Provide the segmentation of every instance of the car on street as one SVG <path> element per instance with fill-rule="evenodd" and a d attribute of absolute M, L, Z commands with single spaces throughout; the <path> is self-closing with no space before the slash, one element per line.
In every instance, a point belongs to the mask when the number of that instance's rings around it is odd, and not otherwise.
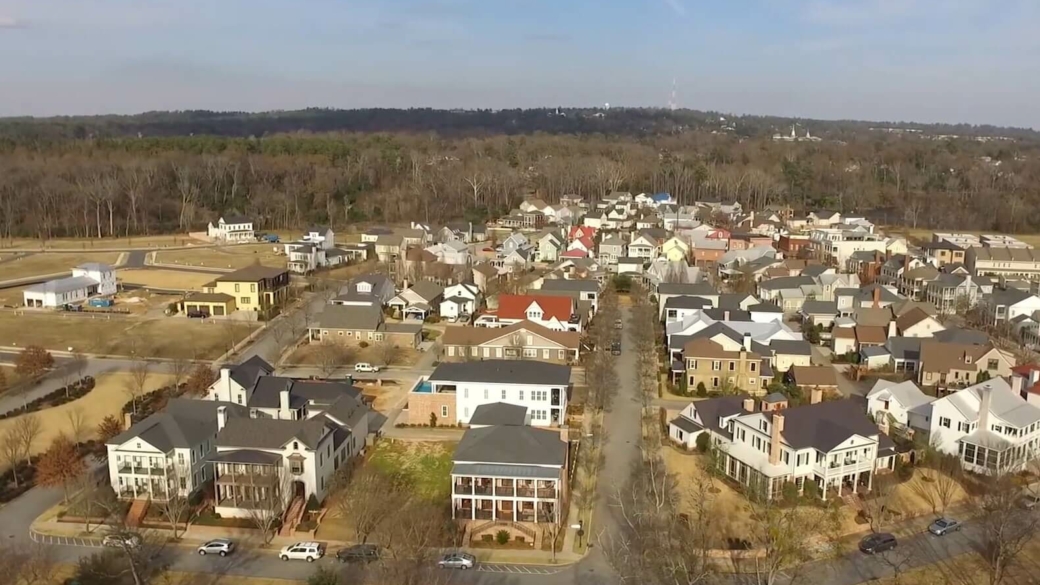
<path fill-rule="evenodd" d="M 222 538 L 212 540 L 200 546 L 197 550 L 198 554 L 204 556 L 208 554 L 218 554 L 221 556 L 226 556 L 234 551 L 234 543 L 229 539 Z"/>
<path fill-rule="evenodd" d="M 188 318 L 201 318 L 203 319 L 207 317 L 207 314 L 201 311 L 191 310 L 186 313 Z"/>
<path fill-rule="evenodd" d="M 464 570 L 473 568 L 476 563 L 476 559 L 473 555 L 466 553 L 450 553 L 443 556 L 438 563 L 438 567 L 445 569 L 460 569 Z"/>
<path fill-rule="evenodd" d="M 336 558 L 339 562 L 346 563 L 367 563 L 377 561 L 380 557 L 379 547 L 374 544 L 358 544 L 338 550 L 336 554 Z"/>
<path fill-rule="evenodd" d="M 864 553 L 873 555 L 891 550 L 897 547 L 897 540 L 895 536 L 889 533 L 878 533 L 866 536 L 860 541 L 859 546 L 860 551 Z"/>
<path fill-rule="evenodd" d="M 1023 494 L 1019 499 L 1019 505 L 1023 508 L 1029 510 L 1036 508 L 1040 503 L 1040 495 L 1034 494 Z"/>
<path fill-rule="evenodd" d="M 141 543 L 141 539 L 137 534 L 129 533 L 113 533 L 105 536 L 102 541 L 102 545 L 106 547 L 133 548 L 137 548 Z"/>
<path fill-rule="evenodd" d="M 313 562 L 323 557 L 325 553 L 325 548 L 323 544 L 316 542 L 299 542 L 282 548 L 279 554 L 279 558 L 284 561 L 295 560 L 305 560 L 308 562 Z"/>
<path fill-rule="evenodd" d="M 378 373 L 381 368 L 365 362 L 355 364 L 355 372 L 364 373 Z"/>
<path fill-rule="evenodd" d="M 621 347 L 621 343 L 618 341 L 616 341 L 611 344 L 611 353 L 616 356 L 622 353 Z"/>
<path fill-rule="evenodd" d="M 623 329 L 623 320 L 619 318 L 615 320 L 614 327 L 616 329 Z"/>
<path fill-rule="evenodd" d="M 928 528 L 928 532 L 936 536 L 943 536 L 951 532 L 960 531 L 962 526 L 960 522 L 954 519 L 948 518 L 939 518 L 932 523 Z"/>

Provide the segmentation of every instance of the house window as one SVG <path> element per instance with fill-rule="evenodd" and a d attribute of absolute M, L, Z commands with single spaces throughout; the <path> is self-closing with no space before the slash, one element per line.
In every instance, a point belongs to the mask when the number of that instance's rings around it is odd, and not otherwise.
<path fill-rule="evenodd" d="M 240 297 L 240 303 L 244 305 L 248 305 L 251 301 L 250 297 Z"/>
<path fill-rule="evenodd" d="M 713 377 L 712 380 L 712 387 L 717 388 L 719 387 L 719 378 L 717 377 Z"/>
<path fill-rule="evenodd" d="M 292 459 L 290 462 L 290 472 L 294 475 L 299 475 L 303 473 L 303 462 L 299 460 Z"/>
<path fill-rule="evenodd" d="M 736 362 L 734 361 L 729 361 L 729 371 L 735 371 L 736 367 Z"/>
<path fill-rule="evenodd" d="M 297 441 L 294 441 L 293 444 L 293 450 L 297 450 L 299 449 L 299 445 Z"/>
<path fill-rule="evenodd" d="M 722 367 L 722 362 L 720 361 L 713 361 L 712 364 L 712 370 L 715 371 L 721 371 Z"/>
<path fill-rule="evenodd" d="M 519 389 L 518 394 L 519 401 L 523 401 L 524 399 L 524 391 Z"/>
<path fill-rule="evenodd" d="M 380 333 L 375 333 L 375 341 L 382 341 L 384 337 L 384 334 Z"/>
<path fill-rule="evenodd" d="M 488 400 L 489 398 L 489 391 L 486 387 L 483 392 L 484 396 L 484 400 Z"/>
<path fill-rule="evenodd" d="M 256 292 L 256 284 L 251 284 L 250 287 L 250 292 Z"/>
<path fill-rule="evenodd" d="M 446 405 L 442 405 L 441 408 L 441 417 L 445 419 L 448 415 L 448 406 Z"/>
<path fill-rule="evenodd" d="M 341 336 L 345 335 L 344 334 L 344 331 L 340 330 L 339 332 L 338 330 L 338 335 Z"/>
<path fill-rule="evenodd" d="M 697 368 L 697 360 L 693 359 L 689 360 L 688 361 L 688 365 L 689 369 L 692 369 L 696 370 Z"/>
<path fill-rule="evenodd" d="M 506 400 L 507 396 L 507 391 L 506 389 L 502 389 L 501 392 L 501 398 L 502 400 Z"/>
<path fill-rule="evenodd" d="M 999 363 L 997 359 L 989 359 L 987 363 L 987 369 L 990 370 L 995 370 L 999 367 Z"/>
<path fill-rule="evenodd" d="M 940 417 L 939 422 L 940 426 L 944 427 L 945 428 L 951 428 L 951 419 L 946 417 Z"/>
<path fill-rule="evenodd" d="M 240 284 L 236 283 L 234 286 L 234 291 L 237 292 L 235 293 L 240 292 Z"/>
<path fill-rule="evenodd" d="M 755 362 L 750 362 L 749 367 L 751 372 L 755 372 L 757 369 L 757 363 Z"/>

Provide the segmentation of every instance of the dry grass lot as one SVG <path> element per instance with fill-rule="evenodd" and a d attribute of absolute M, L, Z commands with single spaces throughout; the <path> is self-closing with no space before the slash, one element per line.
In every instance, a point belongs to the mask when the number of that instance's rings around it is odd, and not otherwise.
<path fill-rule="evenodd" d="M 72 270 L 75 266 L 89 262 L 97 262 L 114 264 L 120 256 L 120 252 L 99 252 L 63 253 L 40 253 L 6 262 L 0 266 L 0 277 L 4 280 L 11 280 L 26 277 L 41 275 L 55 274 Z"/>
<path fill-rule="evenodd" d="M 140 236 L 128 238 L 68 238 L 44 240 L 25 238 L 17 238 L 0 241 L 0 248 L 10 248 L 26 250 L 50 249 L 61 250 L 85 250 L 111 248 L 136 248 L 181 246 L 201 242 L 184 234 L 170 235 Z"/>
<path fill-rule="evenodd" d="M 211 282 L 220 275 L 215 273 L 211 274 L 196 272 L 187 272 L 175 270 L 143 269 L 131 269 L 117 272 L 118 277 L 123 283 L 167 290 L 200 290 L 204 284 Z"/>
<path fill-rule="evenodd" d="M 126 390 L 131 381 L 131 375 L 127 373 L 102 373 L 96 379 L 96 386 L 89 394 L 82 398 L 63 405 L 42 410 L 34 413 L 40 420 L 43 431 L 33 447 L 33 453 L 44 452 L 52 440 L 62 432 L 69 433 L 71 427 L 69 413 L 76 411 L 82 414 L 84 435 L 81 439 L 94 438 L 97 425 L 105 417 L 111 415 L 119 415 L 121 407 L 130 397 Z M 146 381 L 145 392 L 151 392 L 170 382 L 170 376 L 158 373 L 151 373 Z M 16 419 L 0 420 L 0 436 L 13 424 Z"/>
<path fill-rule="evenodd" d="M 34 344 L 50 349 L 65 350 L 69 347 L 89 353 L 116 355 L 130 355 L 132 351 L 140 356 L 215 359 L 227 351 L 234 342 L 239 342 L 259 325 L 251 323 L 216 321 L 203 322 L 181 318 L 170 318 L 143 320 L 127 317 L 83 316 L 26 312 L 22 314 L 0 313 L 0 345 L 23 347 Z"/>
<path fill-rule="evenodd" d="M 301 581 L 270 578 L 250 577 L 217 573 L 190 573 L 178 571 L 166 571 L 156 581 L 165 585 L 290 585 L 306 583 Z M 66 579 L 70 579 L 76 575 L 76 565 L 60 565 L 54 576 L 54 583 L 64 583 Z"/>
<path fill-rule="evenodd" d="M 27 287 L 13 287 L 15 288 L 0 289 L 0 306 L 22 306 L 24 300 L 23 293 Z"/>
<path fill-rule="evenodd" d="M 18 382 L 18 376 L 15 372 L 15 368 L 13 366 L 5 365 L 0 365 L 0 373 L 2 373 L 5 381 L 6 381 L 6 387 L 8 388 L 14 385 Z M 0 386 L 0 392 L 4 391 L 4 387 Z"/>
<path fill-rule="evenodd" d="M 863 582 L 873 585 L 970 585 L 988 583 L 989 579 L 983 559 L 975 551 L 958 555 L 941 562 L 915 568 L 901 573 L 898 578 L 894 577 Z M 1037 582 L 1036 559 L 1040 558 L 1040 540 L 1033 538 L 1024 548 L 1018 557 L 1022 562 L 1012 563 L 1001 583 L 1014 584 L 1032 584 Z"/>
<path fill-rule="evenodd" d="M 259 260 L 261 264 L 274 267 L 286 267 L 286 257 L 275 252 L 275 248 L 282 250 L 281 246 L 274 244 L 240 244 L 227 246 L 163 251 L 156 254 L 155 263 L 189 266 L 198 266 L 235 269 L 247 267 Z"/>
<path fill-rule="evenodd" d="M 298 348 L 285 360 L 285 364 L 317 366 L 321 364 L 321 358 L 322 344 L 304 344 Z M 360 362 L 365 362 L 380 366 L 384 365 L 379 351 L 378 342 L 366 348 L 350 347 L 348 358 L 342 365 L 351 366 Z M 418 350 L 410 348 L 399 348 L 398 357 L 392 365 L 396 367 L 408 367 L 414 365 L 418 360 L 421 354 Z"/>

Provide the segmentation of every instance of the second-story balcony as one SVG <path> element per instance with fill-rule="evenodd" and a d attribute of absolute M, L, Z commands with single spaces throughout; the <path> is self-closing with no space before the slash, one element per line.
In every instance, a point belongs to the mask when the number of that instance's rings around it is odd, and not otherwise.
<path fill-rule="evenodd" d="M 166 475 L 169 470 L 167 467 L 163 466 L 141 465 L 136 465 L 127 462 L 119 463 L 117 470 L 121 474 L 146 475 L 157 476 Z"/>

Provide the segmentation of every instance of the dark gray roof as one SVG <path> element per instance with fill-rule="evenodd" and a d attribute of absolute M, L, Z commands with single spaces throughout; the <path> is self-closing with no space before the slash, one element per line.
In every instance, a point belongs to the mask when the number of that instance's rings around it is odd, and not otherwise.
<path fill-rule="evenodd" d="M 984 345 L 990 342 L 986 334 L 978 330 L 964 329 L 953 327 L 934 334 L 932 339 L 946 343 L 956 343 L 966 345 Z"/>
<path fill-rule="evenodd" d="M 255 385 L 248 406 L 256 408 L 278 408 L 280 404 L 280 393 L 283 389 L 289 391 L 290 408 L 297 409 L 310 402 L 321 405 L 330 405 L 336 402 L 343 396 L 359 399 L 362 392 L 357 388 L 347 383 L 304 380 L 274 376 L 264 376 L 259 379 Z"/>
<path fill-rule="evenodd" d="M 725 323 L 717 322 L 691 335 L 672 335 L 669 339 L 669 350 L 675 350 L 682 351 L 686 344 L 690 341 L 703 338 L 711 338 L 721 334 L 738 343 L 743 343 L 743 335 L 729 327 Z M 761 356 L 769 356 L 772 352 L 768 346 L 757 341 L 752 340 L 751 345 L 751 351 Z"/>
<path fill-rule="evenodd" d="M 763 402 L 770 403 L 775 403 L 788 401 L 788 397 L 783 394 L 778 392 L 774 392 L 769 394 L 763 398 Z"/>
<path fill-rule="evenodd" d="M 823 265 L 817 264 L 812 264 L 806 266 L 801 272 L 801 276 L 815 277 L 826 273 L 829 269 L 828 267 Z"/>
<path fill-rule="evenodd" d="M 367 405 L 361 400 L 360 396 L 354 396 L 346 394 L 341 396 L 325 409 L 325 414 L 335 422 L 339 422 L 342 426 L 351 429 L 355 428 L 371 411 Z"/>
<path fill-rule="evenodd" d="M 228 420 L 223 428 L 217 433 L 216 444 L 220 447 L 231 447 L 263 449 L 274 449 L 281 448 L 289 442 L 295 440 L 312 449 L 318 446 L 326 428 L 331 432 L 336 427 L 322 414 L 311 418 L 300 420 L 238 418 Z"/>
<path fill-rule="evenodd" d="M 811 355 L 811 345 L 808 341 L 798 340 L 782 340 L 776 339 L 769 342 L 769 347 L 774 350 L 776 354 L 791 355 Z"/>
<path fill-rule="evenodd" d="M 685 417 L 680 416 L 670 421 L 670 424 L 674 425 L 679 428 L 688 433 L 700 432 L 703 428 L 695 422 Z"/>
<path fill-rule="evenodd" d="M 885 343 L 885 347 L 891 354 L 894 359 L 916 361 L 920 359 L 921 342 L 921 338 L 903 337 L 889 337 Z"/>
<path fill-rule="evenodd" d="M 737 309 L 719 308 L 713 309 L 706 309 L 702 312 L 709 317 L 718 321 L 740 321 L 747 322 L 752 320 L 749 312 Z"/>
<path fill-rule="evenodd" d="M 714 305 L 710 300 L 702 297 L 682 295 L 680 296 L 672 296 L 666 299 L 664 306 L 665 309 L 699 309 L 710 308 Z"/>
<path fill-rule="evenodd" d="M 697 296 L 707 296 L 711 297 L 718 296 L 719 292 L 712 287 L 709 283 L 703 282 L 701 283 L 661 283 L 658 287 L 658 294 Z"/>
<path fill-rule="evenodd" d="M 376 331 L 382 322 L 382 312 L 380 307 L 371 305 L 326 305 L 315 319 L 312 328 L 336 329 L 343 329 L 365 331 Z"/>
<path fill-rule="evenodd" d="M 600 288 L 600 283 L 595 280 L 571 279 L 551 279 L 543 282 L 541 289 L 549 291 L 590 292 L 598 292 Z"/>
<path fill-rule="evenodd" d="M 479 463 L 563 466 L 566 461 L 568 447 L 557 430 L 539 429 L 527 426 L 493 426 L 476 429 L 470 429 L 466 431 L 453 456 L 453 461 Z"/>
<path fill-rule="evenodd" d="M 860 404 L 851 400 L 833 400 L 810 405 L 784 409 L 782 414 L 785 418 L 783 436 L 784 440 L 795 449 L 812 447 L 826 453 L 855 434 L 867 437 L 879 435 L 879 430 L 866 414 Z"/>
<path fill-rule="evenodd" d="M 862 355 L 869 358 L 870 357 L 887 356 L 891 355 L 889 350 L 883 346 L 866 346 L 862 347 L 860 351 Z"/>
<path fill-rule="evenodd" d="M 483 361 L 439 364 L 430 377 L 430 381 L 455 382 L 480 382 L 549 385 L 559 385 L 564 386 L 569 384 L 571 371 L 569 366 L 536 361 L 518 360 L 485 360 Z"/>
<path fill-rule="evenodd" d="M 1030 292 L 1017 289 L 1004 289 L 1002 290 L 994 290 L 989 297 L 990 302 L 995 305 L 999 305 L 1010 306 L 1018 303 L 1035 296 Z"/>
<path fill-rule="evenodd" d="M 500 402 L 483 404 L 475 409 L 469 421 L 469 425 L 478 425 L 489 426 L 496 425 L 519 426 L 526 424 L 527 407 Z"/>
<path fill-rule="evenodd" d="M 282 458 L 280 454 L 255 450 L 244 449 L 238 450 L 225 451 L 213 454 L 207 460 L 217 462 L 252 464 L 259 464 L 272 465 L 280 462 Z"/>
<path fill-rule="evenodd" d="M 838 315 L 837 303 L 833 301 L 804 301 L 802 309 L 802 313 L 809 315 Z"/>
<path fill-rule="evenodd" d="M 444 290 L 444 287 L 431 281 L 421 281 L 412 286 L 409 290 L 416 294 L 421 298 L 427 301 L 431 301 L 442 294 Z"/>
<path fill-rule="evenodd" d="M 110 439 L 106 444 L 119 445 L 135 438 L 139 438 L 163 452 L 167 452 L 174 448 L 190 448 L 196 446 L 217 433 L 217 409 L 222 406 L 226 406 L 229 419 L 235 417 L 246 418 L 249 412 L 243 407 L 229 403 L 215 401 L 175 398 L 170 400 L 163 411 L 156 413 L 133 425 L 127 430 Z"/>
<path fill-rule="evenodd" d="M 834 293 L 835 297 L 844 296 L 851 296 L 858 301 L 871 301 L 873 298 L 873 293 L 874 289 L 880 289 L 880 301 L 891 303 L 898 302 L 902 298 L 881 285 L 875 284 L 871 284 L 858 288 L 837 288 Z"/>
<path fill-rule="evenodd" d="M 99 285 L 98 281 L 92 278 L 85 276 L 76 276 L 58 279 L 31 286 L 26 288 L 24 292 L 37 293 L 47 293 L 60 294 Z"/>
<path fill-rule="evenodd" d="M 748 310 L 752 313 L 783 313 L 782 309 L 774 303 L 768 302 L 764 302 L 749 306 Z"/>
<path fill-rule="evenodd" d="M 244 388 L 252 388 L 259 379 L 264 376 L 268 376 L 274 372 L 274 367 L 259 356 L 253 356 L 247 360 L 230 368 L 229 374 L 230 378 Z"/>
<path fill-rule="evenodd" d="M 718 397 L 696 402 L 694 406 L 704 427 L 727 438 L 732 438 L 727 428 L 720 426 L 720 418 L 731 416 L 746 412 L 743 407 L 743 400 L 748 397 L 744 395 Z"/>
<path fill-rule="evenodd" d="M 724 293 L 719 295 L 717 308 L 726 309 L 741 309 L 740 304 L 749 298 L 755 300 L 752 295 L 739 293 Z"/>

